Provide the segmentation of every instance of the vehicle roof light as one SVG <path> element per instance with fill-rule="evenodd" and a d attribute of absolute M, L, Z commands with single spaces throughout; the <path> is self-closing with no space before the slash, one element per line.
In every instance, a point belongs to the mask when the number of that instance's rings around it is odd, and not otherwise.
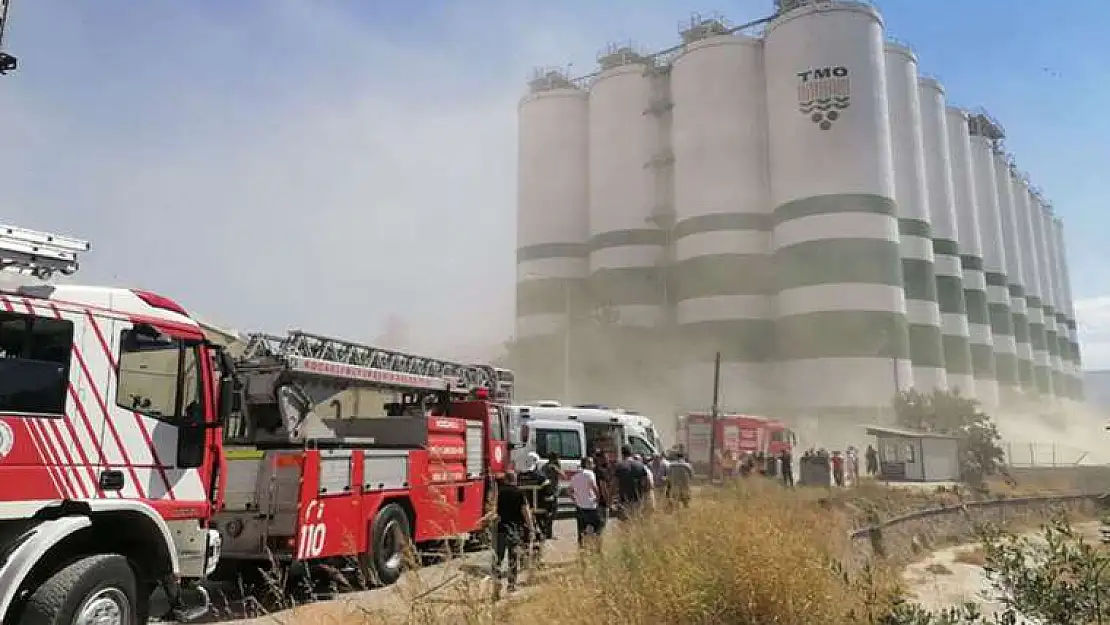
<path fill-rule="evenodd" d="M 131 289 L 132 293 L 149 306 L 165 310 L 179 314 L 183 316 L 189 316 L 184 308 L 174 301 L 168 298 L 148 291 L 137 289 Z"/>
<path fill-rule="evenodd" d="M 478 387 L 475 391 L 475 397 L 479 400 L 485 400 L 489 399 L 490 394 L 488 389 L 484 387 Z"/>

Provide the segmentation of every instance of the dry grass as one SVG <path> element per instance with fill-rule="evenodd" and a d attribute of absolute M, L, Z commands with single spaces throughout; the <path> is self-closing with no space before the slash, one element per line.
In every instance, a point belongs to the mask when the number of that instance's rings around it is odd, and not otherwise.
<path fill-rule="evenodd" d="M 972 548 L 962 549 L 954 553 L 954 561 L 958 563 L 973 565 L 983 567 L 986 563 L 986 554 L 984 550 L 980 545 Z"/>
<path fill-rule="evenodd" d="M 285 623 L 477 625 L 529 624 L 590 625 L 615 621 L 632 625 L 748 623 L 774 623 L 785 625 L 877 623 L 901 593 L 899 569 L 906 559 L 896 555 L 883 562 L 862 562 L 853 553 L 846 532 L 870 521 L 897 516 L 910 511 L 957 503 L 966 496 L 960 492 L 893 489 L 869 482 L 850 490 L 802 489 L 787 491 L 772 483 L 756 479 L 704 491 L 691 509 L 630 524 L 618 524 L 606 537 L 604 553 L 584 560 L 581 565 L 541 572 L 514 600 L 493 602 L 490 583 L 450 565 L 427 580 L 413 576 L 393 589 L 393 608 L 369 610 L 355 601 L 306 608 L 275 619 Z"/>

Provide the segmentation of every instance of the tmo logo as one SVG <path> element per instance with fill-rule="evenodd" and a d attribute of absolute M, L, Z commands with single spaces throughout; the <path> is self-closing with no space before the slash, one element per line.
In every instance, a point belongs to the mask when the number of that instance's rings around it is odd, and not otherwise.
<path fill-rule="evenodd" d="M 849 75 L 849 69 L 843 66 L 833 66 L 835 67 L 812 68 L 797 73 L 797 75 L 803 83 L 813 80 L 829 79 L 834 78 L 847 78 Z"/>

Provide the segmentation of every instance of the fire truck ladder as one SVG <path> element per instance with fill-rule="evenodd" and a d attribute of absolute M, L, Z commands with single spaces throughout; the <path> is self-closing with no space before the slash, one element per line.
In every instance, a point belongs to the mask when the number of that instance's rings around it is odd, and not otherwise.
<path fill-rule="evenodd" d="M 407 387 L 404 376 L 419 376 L 425 379 L 443 380 L 447 389 L 467 393 L 476 388 L 485 388 L 496 398 L 499 388 L 496 368 L 483 365 L 465 365 L 444 360 L 429 358 L 328 337 L 294 329 L 283 337 L 261 333 L 251 334 L 242 359 L 276 358 L 285 360 L 304 359 L 338 365 L 321 371 L 322 375 L 350 378 L 354 380 L 368 380 L 361 369 L 400 374 L 392 386 Z M 344 365 L 351 366 L 351 370 L 344 370 Z"/>
<path fill-rule="evenodd" d="M 75 238 L 0 224 L 0 271 L 4 271 L 32 276 L 45 280 L 57 273 L 70 276 L 80 268 L 76 254 L 90 250 L 90 243 Z"/>

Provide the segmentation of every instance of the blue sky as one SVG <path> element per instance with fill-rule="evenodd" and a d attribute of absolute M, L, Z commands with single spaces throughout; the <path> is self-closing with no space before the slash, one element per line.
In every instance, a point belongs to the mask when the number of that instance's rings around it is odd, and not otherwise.
<path fill-rule="evenodd" d="M 592 71 L 595 53 L 608 42 L 630 39 L 649 50 L 675 44 L 677 24 L 693 11 L 719 11 L 736 23 L 765 15 L 771 2 L 588 2 L 277 0 L 142 2 L 119 0 L 14 0 L 6 46 L 22 60 L 19 73 L 0 79 L 0 196 L 5 221 L 89 237 L 96 247 L 85 263 L 84 281 L 134 284 L 167 292 L 201 313 L 245 330 L 300 327 L 371 340 L 393 314 L 404 318 L 418 346 L 468 351 L 497 342 L 512 333 L 516 104 L 532 66 L 572 64 L 575 71 Z M 1084 298 L 1093 337 L 1103 329 L 1110 340 L 1110 283 L 1101 179 L 1110 161 L 1110 117 L 1102 108 L 1110 93 L 1104 79 L 1110 44 L 1101 29 L 1110 23 L 1110 3 L 1082 0 L 1065 4 L 995 0 L 888 0 L 881 2 L 890 34 L 914 46 L 923 70 L 943 80 L 953 104 L 986 107 L 1007 128 L 1009 148 L 1065 218 L 1076 297 Z"/>

